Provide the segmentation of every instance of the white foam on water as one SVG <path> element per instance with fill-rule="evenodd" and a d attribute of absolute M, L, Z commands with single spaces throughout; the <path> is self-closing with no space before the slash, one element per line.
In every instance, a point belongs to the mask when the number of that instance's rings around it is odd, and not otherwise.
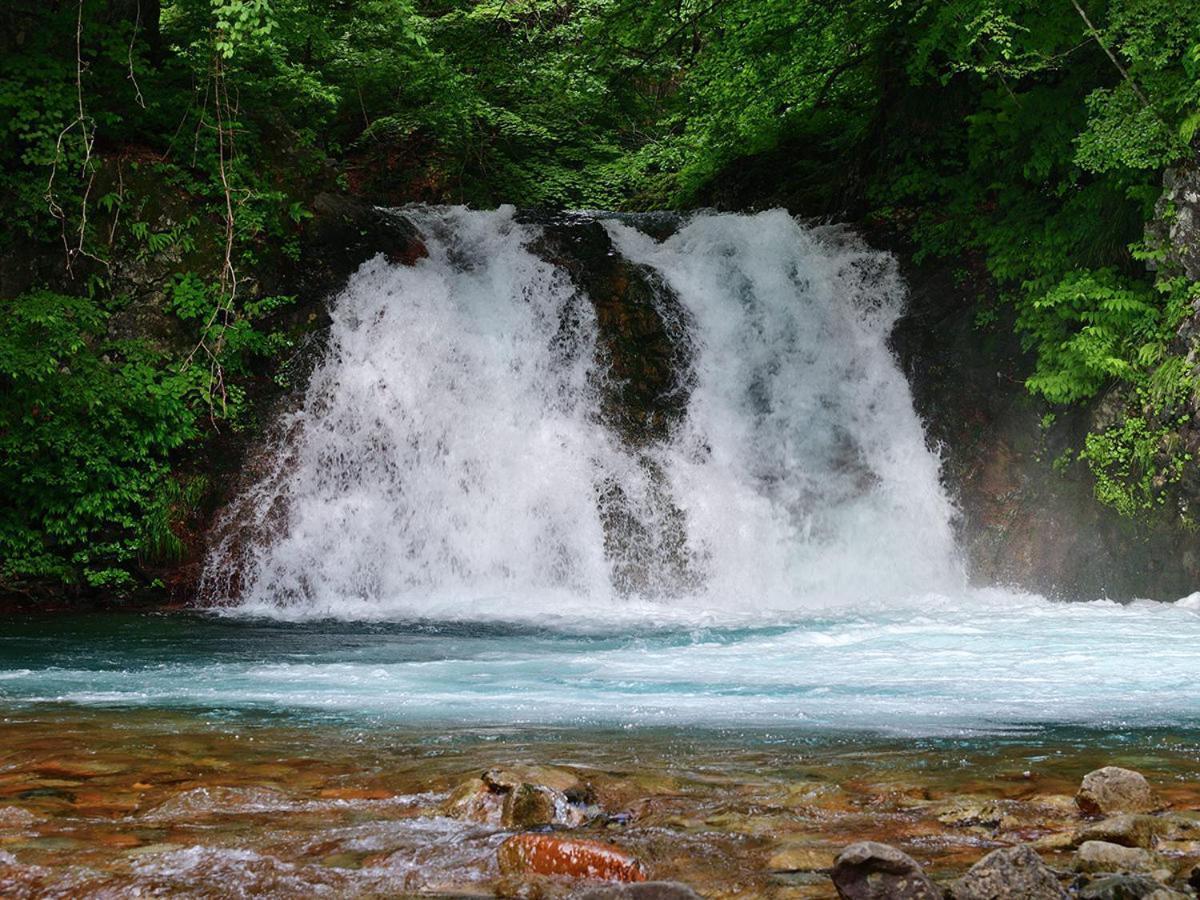
<path fill-rule="evenodd" d="M 162 666 L 146 648 L 121 654 L 100 648 L 94 665 L 49 669 L 3 686 L 5 701 L 206 709 L 264 709 L 387 726 L 577 725 L 584 726 L 654 725 L 872 730 L 914 734 L 977 732 L 1023 726 L 1075 725 L 1120 728 L 1200 725 L 1200 704 L 1191 688 L 1200 677 L 1200 612 L 1184 606 L 1150 602 L 1055 603 L 998 589 L 961 596 L 927 596 L 927 607 L 828 612 L 785 625 L 746 628 L 539 630 L 488 629 L 440 634 L 385 631 L 370 638 L 332 622 L 327 631 L 305 625 L 304 644 L 293 641 L 272 655 L 270 632 L 238 644 L 237 625 L 229 624 L 228 650 L 220 662 L 197 653 L 187 661 Z M 281 643 L 296 626 L 275 623 Z M 162 651 L 176 639 L 164 633 Z"/>
<path fill-rule="evenodd" d="M 234 509 L 251 527 L 238 529 L 211 557 L 205 584 L 209 595 L 239 612 L 284 617 L 518 619 L 563 615 L 600 620 L 684 620 L 699 613 L 737 620 L 963 588 L 965 582 L 952 539 L 951 509 L 887 338 L 904 298 L 893 259 L 834 232 L 806 229 L 780 210 L 753 216 L 699 215 L 661 244 L 615 220 L 605 224 L 626 259 L 658 274 L 674 291 L 687 321 L 676 323 L 692 361 L 690 398 L 682 422 L 665 442 L 635 451 L 602 425 L 599 408 L 608 362 L 597 348 L 596 312 L 567 275 L 530 250 L 540 230 L 516 222 L 512 208 L 480 213 L 459 208 L 411 211 L 430 253 L 411 267 L 374 260 L 363 267 L 334 305 L 329 347 L 300 412 L 288 420 L 276 467 Z M 640 526 L 623 539 L 652 544 L 681 514 L 688 581 L 640 596 L 617 584 L 612 535 L 607 546 L 600 494 L 614 484 L 629 501 Z M 648 461 L 661 473 L 671 504 L 652 503 Z M 667 551 L 650 545 L 642 554 L 670 569 Z M 245 582 L 235 598 L 226 576 L 236 568 Z"/>

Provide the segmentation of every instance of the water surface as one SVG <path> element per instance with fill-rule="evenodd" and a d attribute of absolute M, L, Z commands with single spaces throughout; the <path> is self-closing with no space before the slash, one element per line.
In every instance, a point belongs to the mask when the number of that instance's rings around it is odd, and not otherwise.
<path fill-rule="evenodd" d="M 1117 730 L 1171 727 L 1191 730 L 1200 720 L 1200 701 L 1191 687 L 1200 679 L 1200 615 L 1191 603 L 1059 603 L 1003 592 L 978 592 L 957 603 L 931 596 L 918 608 L 898 606 L 753 625 L 557 621 L 550 625 L 488 621 L 353 622 L 326 620 L 292 622 L 235 616 L 176 614 L 9 619 L 0 633 L 0 709 L 56 703 L 84 707 L 192 709 L 202 711 L 266 711 L 305 721 L 433 726 L 785 727 L 801 731 L 850 730 L 933 736 L 1076 726 Z"/>

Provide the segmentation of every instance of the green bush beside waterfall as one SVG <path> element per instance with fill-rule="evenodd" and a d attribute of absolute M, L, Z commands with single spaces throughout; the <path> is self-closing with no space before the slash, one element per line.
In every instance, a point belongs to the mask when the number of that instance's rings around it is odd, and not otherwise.
<path fill-rule="evenodd" d="M 135 593 L 184 552 L 189 520 L 205 502 L 207 458 L 231 434 L 259 428 L 257 398 L 279 379 L 305 321 L 285 287 L 318 192 L 352 192 L 380 204 L 418 200 L 556 207 L 665 208 L 783 196 L 797 213 L 841 217 L 898 233 L 917 259 L 941 260 L 975 288 L 981 329 L 1014 326 L 1034 358 L 1027 389 L 1049 408 L 1119 398 L 1121 408 L 1073 451 L 1094 470 L 1099 498 L 1134 519 L 1160 508 L 1192 462 L 1181 434 L 1191 427 L 1198 386 L 1185 331 L 1200 294 L 1172 241 L 1178 209 L 1162 192 L 1164 175 L 1200 169 L 1200 5 L 1188 0 L 846 0 L 481 0 L 340 0 L 56 0 L 9 4 L 0 15 L 0 294 L 0 591 L 36 594 L 70 585 Z"/>

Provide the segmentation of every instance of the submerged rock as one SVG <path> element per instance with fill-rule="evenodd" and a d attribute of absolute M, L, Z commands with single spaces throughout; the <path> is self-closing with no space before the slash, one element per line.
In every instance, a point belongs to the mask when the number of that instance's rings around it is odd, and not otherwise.
<path fill-rule="evenodd" d="M 591 840 L 564 838 L 549 834 L 524 833 L 507 838 L 496 853 L 501 873 L 507 875 L 540 874 L 625 882 L 641 882 L 646 880 L 646 870 L 635 856 L 615 846 Z"/>
<path fill-rule="evenodd" d="M 657 881 L 625 884 L 608 885 L 590 888 L 571 896 L 577 900 L 701 900 L 700 896 L 690 886 L 677 882 Z"/>
<path fill-rule="evenodd" d="M 901 851 L 886 844 L 870 841 L 864 841 L 847 846 L 836 859 L 831 878 L 842 900 L 940 900 L 942 894 L 914 859 Z"/>
<path fill-rule="evenodd" d="M 1024 845 L 995 850 L 985 856 L 954 884 L 951 892 L 954 900 L 994 900 L 999 897 L 1014 900 L 1057 900 L 1068 896 L 1053 874 L 1033 849 Z"/>
<path fill-rule="evenodd" d="M 501 821 L 506 828 L 531 828 L 546 825 L 564 825 L 573 827 L 582 824 L 586 817 L 582 810 L 572 805 L 565 794 L 561 791 L 547 786 L 521 783 L 506 794 L 503 801 Z"/>
<path fill-rule="evenodd" d="M 772 871 L 789 872 L 803 872 L 824 871 L 832 868 L 836 860 L 836 854 L 829 849 L 805 844 L 790 843 L 782 845 L 773 853 L 768 862 L 768 866 Z"/>
<path fill-rule="evenodd" d="M 957 797 L 946 802 L 937 816 L 937 822 L 951 827 L 976 826 L 995 827 L 1005 818 L 1005 812 L 1001 804 L 995 801 L 970 797 Z"/>
<path fill-rule="evenodd" d="M 0 828 L 14 831 L 44 821 L 45 817 L 37 815 L 23 808 L 15 806 L 0 806 Z"/>
<path fill-rule="evenodd" d="M 1107 766 L 1084 775 L 1076 800 L 1079 809 L 1086 814 L 1107 816 L 1120 813 L 1145 813 L 1161 809 L 1163 805 L 1144 777 L 1136 771 L 1113 766 Z"/>
<path fill-rule="evenodd" d="M 504 802 L 504 795 L 492 789 L 482 778 L 474 778 L 464 783 L 455 789 L 439 809 L 440 814 L 456 819 L 484 824 L 501 825 Z"/>

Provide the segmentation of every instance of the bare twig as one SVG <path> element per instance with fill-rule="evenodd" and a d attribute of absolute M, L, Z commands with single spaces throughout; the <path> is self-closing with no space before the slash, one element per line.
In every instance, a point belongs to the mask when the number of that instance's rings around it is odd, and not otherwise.
<path fill-rule="evenodd" d="M 225 331 L 231 323 L 238 286 L 238 275 L 233 261 L 236 231 L 235 192 L 230 179 L 229 165 L 235 154 L 235 121 L 239 104 L 231 104 L 222 57 L 214 53 L 213 74 L 206 88 L 206 100 L 211 95 L 215 125 L 207 125 L 202 114 L 198 124 L 197 141 L 200 127 L 214 128 L 217 140 L 218 168 L 225 208 L 225 237 L 224 256 L 218 282 L 219 296 L 211 314 L 203 326 L 199 340 L 183 362 L 184 369 L 190 365 L 198 352 L 203 351 L 209 360 L 209 393 L 210 421 L 214 428 L 218 428 L 214 397 L 219 397 L 222 412 L 226 412 L 228 399 L 220 355 L 224 346 Z M 214 327 L 220 321 L 222 327 L 210 344 Z"/>
<path fill-rule="evenodd" d="M 132 31 L 127 55 L 128 67 L 128 78 L 134 86 L 136 103 L 144 110 L 146 105 L 135 74 L 133 59 L 133 52 L 137 36 L 140 29 L 142 11 L 141 0 L 137 0 L 137 9 L 134 27 Z"/>
<path fill-rule="evenodd" d="M 1083 21 L 1088 33 L 1103 51 L 1146 108 L 1152 108 L 1149 100 L 1121 63 L 1116 55 L 1106 44 L 1078 0 L 1070 0 L 1073 6 Z"/>
<path fill-rule="evenodd" d="M 45 196 L 51 215 L 60 220 L 66 259 L 65 263 L 68 274 L 72 273 L 74 257 L 81 255 L 89 257 L 107 265 L 105 261 L 88 252 L 85 248 L 87 221 L 87 208 L 95 174 L 91 164 L 95 135 L 94 123 L 86 114 L 83 96 L 83 73 L 84 67 L 82 53 L 83 15 L 83 0 L 78 0 L 75 42 L 76 57 L 75 61 L 76 117 L 64 127 L 58 136 Z M 81 176 L 87 176 L 80 206 L 80 214 L 76 244 L 72 246 L 67 229 L 67 215 L 55 198 L 54 187 L 60 161 L 65 158 L 64 146 L 68 135 L 78 127 L 80 132 L 83 154 L 80 170 Z"/>

